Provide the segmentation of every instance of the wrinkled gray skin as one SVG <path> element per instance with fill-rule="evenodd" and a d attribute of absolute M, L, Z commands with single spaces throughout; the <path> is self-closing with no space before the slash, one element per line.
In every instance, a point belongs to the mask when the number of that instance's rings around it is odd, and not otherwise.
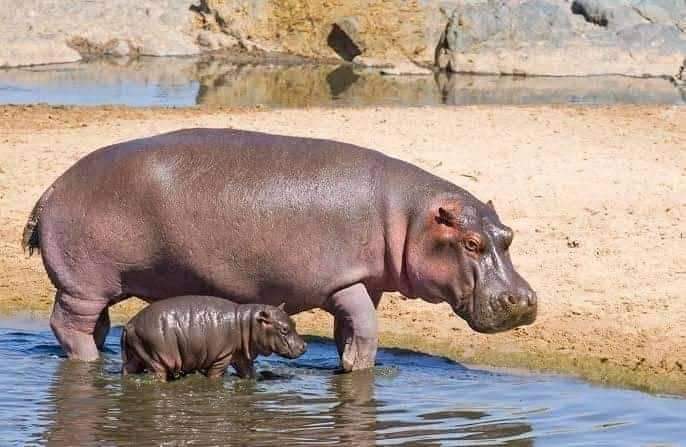
<path fill-rule="evenodd" d="M 253 362 L 258 355 L 268 356 L 274 353 L 292 359 L 300 356 L 306 351 L 306 343 L 296 331 L 294 322 L 282 309 L 273 306 L 254 304 L 239 305 L 223 298 L 204 296 L 181 296 L 155 302 L 143 309 L 124 326 L 121 339 L 122 355 L 122 374 L 150 372 L 160 379 L 165 380 L 193 372 L 200 372 L 211 378 L 223 377 L 227 366 L 232 365 L 240 377 L 255 377 Z"/>
<path fill-rule="evenodd" d="M 393 291 L 435 303 L 446 302 L 477 332 L 498 332 L 534 321 L 537 307 L 535 293 L 513 267 L 508 251 L 513 231 L 501 223 L 491 204 L 484 204 L 464 190 L 417 167 L 372 150 L 338 142 L 223 129 L 188 129 L 106 147 L 87 155 L 65 173 L 39 199 L 25 228 L 24 248 L 41 249 L 47 273 L 58 290 L 50 325 L 70 359 L 95 360 L 109 328 L 108 307 L 133 295 L 151 302 L 179 295 L 198 294 L 230 298 L 241 303 L 279 304 L 283 298 L 289 315 L 318 307 L 334 315 L 334 333 L 344 371 L 373 366 L 377 344 L 376 308 L 383 291 Z"/>

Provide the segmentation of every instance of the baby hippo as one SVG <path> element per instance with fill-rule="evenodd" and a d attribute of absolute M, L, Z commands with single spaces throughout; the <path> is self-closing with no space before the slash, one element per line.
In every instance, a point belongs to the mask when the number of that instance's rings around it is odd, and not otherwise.
<path fill-rule="evenodd" d="M 122 374 L 150 372 L 163 381 L 185 374 L 198 371 L 210 378 L 222 377 L 228 365 L 232 365 L 240 377 L 255 377 L 253 362 L 258 355 L 269 355 L 273 353 L 289 358 L 297 358 L 306 351 L 306 343 L 296 331 L 294 321 L 283 311 L 283 305 L 278 307 L 255 304 L 238 304 L 222 298 L 206 296 L 180 296 L 152 303 L 132 318 L 124 327 L 121 339 L 123 367 Z"/>

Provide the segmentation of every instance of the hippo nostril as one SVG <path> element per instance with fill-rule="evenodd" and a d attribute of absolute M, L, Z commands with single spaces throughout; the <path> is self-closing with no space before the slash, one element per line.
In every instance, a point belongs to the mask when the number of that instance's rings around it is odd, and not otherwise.
<path fill-rule="evenodd" d="M 507 297 L 507 301 L 512 305 L 516 305 L 518 300 L 517 299 L 514 295 L 508 295 Z"/>
<path fill-rule="evenodd" d="M 530 292 L 527 296 L 527 302 L 529 306 L 536 306 L 537 304 L 537 297 L 535 292 Z"/>

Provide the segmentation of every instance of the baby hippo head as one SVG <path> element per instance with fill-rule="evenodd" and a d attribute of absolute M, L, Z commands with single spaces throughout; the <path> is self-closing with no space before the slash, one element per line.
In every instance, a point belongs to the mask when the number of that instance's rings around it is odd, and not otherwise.
<path fill-rule="evenodd" d="M 283 304 L 278 307 L 265 305 L 260 307 L 253 315 L 253 333 L 255 338 L 253 342 L 262 355 L 269 355 L 273 353 L 291 359 L 301 356 L 306 351 L 307 346 L 304 340 L 296 331 L 295 323 L 283 309 Z"/>

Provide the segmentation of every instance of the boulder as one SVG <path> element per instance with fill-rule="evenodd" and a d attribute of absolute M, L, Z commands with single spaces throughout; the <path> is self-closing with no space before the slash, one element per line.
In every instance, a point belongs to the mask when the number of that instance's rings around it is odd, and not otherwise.
<path fill-rule="evenodd" d="M 460 5 L 453 12 L 437 54 L 437 65 L 454 72 L 523 75 L 573 76 L 616 74 L 632 76 L 674 76 L 686 54 L 686 37 L 675 25 L 654 23 L 637 12 L 631 4 L 618 0 L 575 0 L 570 4 L 562 0 L 501 1 L 489 0 L 481 3 Z"/>
<path fill-rule="evenodd" d="M 241 42 L 248 41 L 267 47 L 272 51 L 316 58 L 351 61 L 359 57 L 363 60 L 373 60 L 384 65 L 394 65 L 411 61 L 421 64 L 433 64 L 435 57 L 434 52 L 447 22 L 450 10 L 457 4 L 457 0 L 450 1 L 430 0 L 330 0 L 326 2 L 315 0 L 292 0 L 281 2 L 265 0 L 201 0 L 200 5 L 194 8 L 207 29 L 219 30 L 235 37 Z"/>
<path fill-rule="evenodd" d="M 615 30 L 640 24 L 647 23 L 647 20 L 635 9 L 627 2 L 620 0 L 573 0 L 571 7 L 573 13 L 582 15 L 588 22 Z"/>
<path fill-rule="evenodd" d="M 81 58 L 102 55 L 122 56 L 139 55 L 170 56 L 199 54 L 200 49 L 195 42 L 197 31 L 193 22 L 194 17 L 187 0 L 111 0 L 107 2 L 94 2 L 86 0 L 27 0 L 21 3 L 21 7 L 0 9 L 0 27 L 6 37 L 0 47 L 0 66 L 16 66 L 75 61 Z"/>

